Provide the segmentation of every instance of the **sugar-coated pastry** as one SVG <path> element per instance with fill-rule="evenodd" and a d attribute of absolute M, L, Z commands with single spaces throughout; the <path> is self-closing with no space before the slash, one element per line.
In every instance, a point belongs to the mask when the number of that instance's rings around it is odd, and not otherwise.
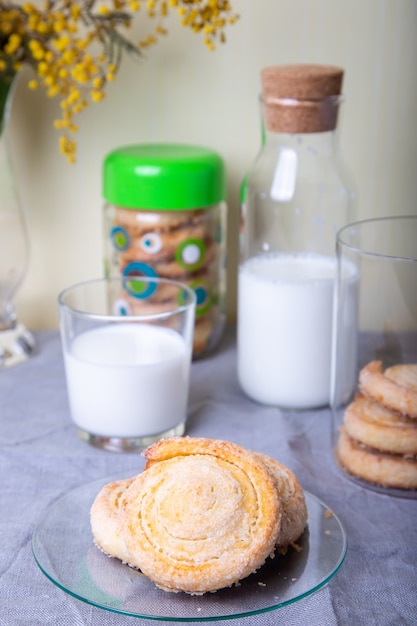
<path fill-rule="evenodd" d="M 253 453 L 230 442 L 200 438 L 178 437 L 157 442 L 144 452 L 147 462 L 144 472 L 137 477 L 126 491 L 123 498 L 124 518 L 124 537 L 130 556 L 129 563 L 138 568 L 164 590 L 177 592 L 182 591 L 198 595 L 232 585 L 257 570 L 274 551 L 281 524 L 281 505 L 273 476 L 264 463 Z"/>
<path fill-rule="evenodd" d="M 274 477 L 281 502 L 282 509 L 281 528 L 278 537 L 276 547 L 279 553 L 285 552 L 288 547 L 299 539 L 305 529 L 308 514 L 305 499 L 304 492 L 293 472 L 288 468 L 273 458 L 261 453 L 257 453 L 258 456 L 271 471 Z"/>
<path fill-rule="evenodd" d="M 133 478 L 111 482 L 103 487 L 96 497 L 91 508 L 90 515 L 91 527 L 95 544 L 107 555 L 118 558 L 124 562 L 128 562 L 129 556 L 124 540 L 122 524 L 120 515 L 121 511 L 120 504 L 122 495 L 133 480 Z"/>
<path fill-rule="evenodd" d="M 382 451 L 405 455 L 417 455 L 417 421 L 385 407 L 365 396 L 359 396 L 345 409 L 344 423 L 347 434 L 354 439 L 366 445 Z"/>
<path fill-rule="evenodd" d="M 336 454 L 340 464 L 344 470 L 353 475 L 366 481 L 385 487 L 403 489 L 417 489 L 417 460 L 413 458 L 390 454 L 368 448 L 352 439 L 346 432 L 342 426 L 337 445 Z"/>
<path fill-rule="evenodd" d="M 100 490 L 91 508 L 91 527 L 96 545 L 107 554 L 113 556 L 138 569 L 163 590 L 199 595 L 233 585 L 258 570 L 275 551 L 284 554 L 303 532 L 307 521 L 307 511 L 303 492 L 295 476 L 290 470 L 267 455 L 253 452 L 231 442 L 205 438 L 174 437 L 156 442 L 143 452 L 146 461 L 144 470 L 132 479 L 110 483 Z"/>
<path fill-rule="evenodd" d="M 417 418 L 417 364 L 402 364 L 393 366 L 382 372 L 382 365 L 381 361 L 372 361 L 365 366 L 361 371 L 359 375 L 359 386 L 362 393 L 372 398 L 384 406 L 398 412 L 413 418 Z"/>

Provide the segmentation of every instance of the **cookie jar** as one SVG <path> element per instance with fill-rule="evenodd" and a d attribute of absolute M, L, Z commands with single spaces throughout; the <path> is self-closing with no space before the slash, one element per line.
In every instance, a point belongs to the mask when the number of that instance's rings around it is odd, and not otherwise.
<path fill-rule="evenodd" d="M 339 228 L 352 220 L 354 193 L 343 166 L 337 143 L 337 132 L 344 72 L 341 68 L 317 65 L 270 66 L 261 71 L 262 93 L 260 99 L 262 118 L 262 146 L 242 185 L 240 260 L 238 280 L 238 304 L 237 367 L 240 386 L 250 398 L 260 403 L 295 410 L 318 408 L 329 404 L 332 330 L 332 315 L 335 268 L 335 236 Z"/>
<path fill-rule="evenodd" d="M 332 445 L 336 467 L 341 475 L 363 488 L 397 497 L 417 499 L 417 215 L 404 215 L 373 218 L 355 222 L 344 227 L 337 233 L 336 244 L 338 275 L 335 303 L 335 337 L 333 355 L 331 397 L 333 424 Z M 345 279 L 346 274 L 350 275 L 355 286 L 356 305 L 352 311 L 352 287 Z"/>
<path fill-rule="evenodd" d="M 188 285 L 195 291 L 197 302 L 193 352 L 193 358 L 205 356 L 219 343 L 224 329 L 226 314 L 226 238 L 227 218 L 225 168 L 223 160 L 216 152 L 200 146 L 177 144 L 139 144 L 116 148 L 104 158 L 103 169 L 105 271 L 106 276 L 128 275 L 173 278 Z M 126 309 L 133 312 L 140 303 L 141 293 L 126 295 Z"/>

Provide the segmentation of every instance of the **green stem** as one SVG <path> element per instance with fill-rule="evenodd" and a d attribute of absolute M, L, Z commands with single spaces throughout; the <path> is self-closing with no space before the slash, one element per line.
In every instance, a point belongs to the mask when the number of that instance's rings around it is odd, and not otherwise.
<path fill-rule="evenodd" d="M 2 133 L 7 112 L 7 102 L 10 90 L 12 86 L 15 74 L 10 75 L 8 74 L 0 77 L 0 134 Z"/>

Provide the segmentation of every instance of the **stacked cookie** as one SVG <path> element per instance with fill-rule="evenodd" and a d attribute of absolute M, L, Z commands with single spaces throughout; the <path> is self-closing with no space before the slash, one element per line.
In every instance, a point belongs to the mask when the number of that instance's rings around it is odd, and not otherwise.
<path fill-rule="evenodd" d="M 340 464 L 348 473 L 372 483 L 386 487 L 404 489 L 417 489 L 417 364 L 398 364 L 383 370 L 381 361 L 371 361 L 359 373 L 359 393 L 345 411 L 343 425 L 340 430 L 336 453 Z"/>
<path fill-rule="evenodd" d="M 306 526 L 307 512 L 304 493 L 293 473 L 277 461 L 263 454 L 253 452 L 231 442 L 203 438 L 178 437 L 159 441 L 144 452 L 146 463 L 144 471 L 133 478 L 108 484 L 98 494 L 91 508 L 91 525 L 94 541 L 101 551 L 138 569 L 163 590 L 199 595 L 233 585 L 257 570 L 276 551 L 282 553 L 301 536 Z"/>
<path fill-rule="evenodd" d="M 219 326 L 219 321 L 223 314 L 218 308 L 225 305 L 221 301 L 220 289 L 224 282 L 225 264 L 218 216 L 205 209 L 180 211 L 137 211 L 116 207 L 114 213 L 110 235 L 114 256 L 114 264 L 118 271 L 125 276 L 142 276 L 168 278 L 185 283 L 195 291 L 197 299 L 193 354 L 198 355 L 210 347 L 210 343 L 216 342 L 222 330 Z M 138 305 L 143 306 L 130 296 L 128 304 L 133 314 Z"/>

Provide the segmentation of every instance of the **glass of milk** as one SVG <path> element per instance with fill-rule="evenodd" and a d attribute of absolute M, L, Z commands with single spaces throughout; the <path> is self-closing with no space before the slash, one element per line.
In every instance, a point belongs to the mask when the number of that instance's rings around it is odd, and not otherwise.
<path fill-rule="evenodd" d="M 363 486 L 387 493 L 393 493 L 392 489 L 378 484 L 374 479 L 385 480 L 381 474 L 386 463 L 391 464 L 389 483 L 395 472 L 407 474 L 407 467 L 415 466 L 415 445 L 412 441 L 417 422 L 415 417 L 408 418 L 406 412 L 400 418 L 397 411 L 386 412 L 384 407 L 392 401 L 397 407 L 399 397 L 415 397 L 417 392 L 415 373 L 417 367 L 417 215 L 369 219 L 350 224 L 339 230 L 336 239 L 338 276 L 335 293 L 335 316 L 331 379 L 331 403 L 333 416 L 334 450 L 339 462 L 338 444 L 341 437 L 341 454 L 352 466 L 342 473 Z M 389 368 L 404 371 L 402 365 L 412 365 L 407 371 L 415 371 L 397 382 L 409 389 L 392 386 L 384 373 Z M 398 489 L 396 495 L 416 498 L 417 490 Z M 360 385 L 365 372 L 369 387 Z M 368 476 L 366 480 L 360 478 L 361 473 Z M 356 290 L 357 298 L 351 298 Z"/>
<path fill-rule="evenodd" d="M 196 302 L 195 292 L 186 285 L 172 280 L 139 276 L 104 278 L 76 284 L 62 291 L 58 297 L 61 335 L 71 416 L 80 438 L 99 448 L 114 451 L 136 451 L 163 437 L 183 435 L 186 424 Z"/>

